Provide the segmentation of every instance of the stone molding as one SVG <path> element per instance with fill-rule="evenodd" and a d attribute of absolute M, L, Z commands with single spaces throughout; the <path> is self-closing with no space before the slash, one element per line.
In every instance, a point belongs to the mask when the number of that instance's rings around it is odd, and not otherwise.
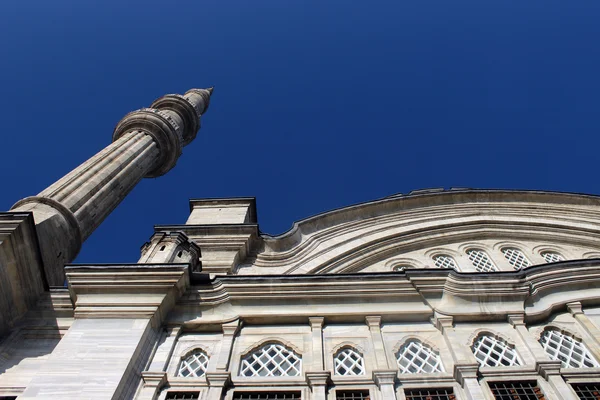
<path fill-rule="evenodd" d="M 135 264 L 133 265 L 66 265 L 65 270 L 72 301 L 75 306 L 74 318 L 152 318 L 158 313 L 158 323 L 162 321 L 175 302 L 189 286 L 189 264 Z"/>
<path fill-rule="evenodd" d="M 383 385 L 391 385 L 395 384 L 398 375 L 398 371 L 394 369 L 388 370 L 377 370 L 373 371 L 373 380 L 379 388 Z"/>
<path fill-rule="evenodd" d="M 462 190 L 392 197 L 331 211 L 296 222 L 291 230 L 279 236 L 260 235 L 261 245 L 256 254 L 243 262 L 243 269 L 251 269 L 253 274 L 278 274 L 346 273 L 357 272 L 377 262 L 397 255 L 425 242 L 432 248 L 452 242 L 489 235 L 499 235 L 511 237 L 513 242 L 524 239 L 540 241 L 563 242 L 586 247 L 598 247 L 600 243 L 600 198 L 593 196 L 545 192 L 477 190 Z M 345 241 L 337 240 L 344 235 Z"/>
<path fill-rule="evenodd" d="M 309 372 L 305 372 L 305 376 L 307 384 L 311 387 L 322 386 L 326 386 L 330 383 L 331 379 L 331 375 L 330 371 L 311 371 Z"/>
<path fill-rule="evenodd" d="M 179 304 L 189 307 L 208 307 L 229 303 L 241 304 L 258 299 L 271 302 L 275 305 L 305 304 L 309 300 L 317 308 L 309 309 L 304 308 L 290 309 L 286 316 L 287 320 L 303 323 L 316 313 L 326 318 L 341 318 L 335 311 L 327 312 L 327 305 L 345 303 L 359 298 L 362 305 L 380 301 L 397 306 L 379 315 L 382 321 L 432 320 L 439 328 L 450 327 L 450 322 L 475 321 L 479 320 L 510 321 L 513 325 L 541 321 L 570 303 L 585 296 L 587 304 L 600 304 L 600 292 L 592 288 L 600 286 L 600 263 L 596 260 L 579 260 L 556 264 L 548 264 L 513 272 L 475 273 L 463 273 L 445 270 L 410 270 L 403 273 L 362 273 L 359 285 L 355 275 L 249 276 L 226 276 L 213 279 L 211 284 L 194 287 L 182 297 Z M 201 319 L 207 323 L 217 323 L 235 318 L 251 318 L 255 321 L 268 319 L 269 315 L 243 315 L 243 308 L 236 308 L 212 321 L 209 317 Z M 367 306 L 345 314 L 344 318 L 349 322 L 358 322 L 373 315 Z M 195 321 L 187 321 L 188 327 L 193 327 Z M 369 326 L 377 324 L 376 320 L 370 319 Z"/>
<path fill-rule="evenodd" d="M 477 379 L 479 370 L 479 364 L 454 364 L 454 371 L 453 375 L 456 381 L 462 386 L 464 386 L 465 379 Z"/>
<path fill-rule="evenodd" d="M 225 387 L 231 384 L 231 372 L 206 372 L 205 376 L 209 386 L 214 387 Z"/>

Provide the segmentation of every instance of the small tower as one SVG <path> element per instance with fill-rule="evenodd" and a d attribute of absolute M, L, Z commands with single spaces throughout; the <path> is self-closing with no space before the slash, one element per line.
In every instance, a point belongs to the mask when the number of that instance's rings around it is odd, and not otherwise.
<path fill-rule="evenodd" d="M 47 281 L 50 286 L 62 286 L 65 278 L 63 266 L 75 259 L 83 243 L 101 223 L 120 203 L 143 177 L 159 177 L 174 167 L 184 147 L 195 138 L 200 127 L 200 119 L 209 106 L 212 89 L 190 89 L 184 95 L 172 94 L 161 97 L 150 106 L 127 114 L 117 125 L 113 133 L 113 143 L 36 196 L 28 197 L 17 202 L 10 211 L 32 212 Z"/>

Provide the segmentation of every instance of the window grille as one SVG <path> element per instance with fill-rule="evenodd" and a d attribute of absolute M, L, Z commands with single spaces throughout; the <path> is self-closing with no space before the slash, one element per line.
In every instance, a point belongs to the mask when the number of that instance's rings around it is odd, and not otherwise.
<path fill-rule="evenodd" d="M 364 363 L 363 356 L 352 348 L 344 348 L 338 352 L 334 358 L 334 367 L 336 375 L 346 376 L 359 375 L 364 375 L 365 373 Z"/>
<path fill-rule="evenodd" d="M 481 366 L 488 366 L 492 367 L 503 366 L 511 366 L 520 365 L 520 361 L 514 348 L 504 341 L 489 335 L 482 335 L 477 338 L 472 347 L 472 350 L 476 358 Z"/>
<path fill-rule="evenodd" d="M 535 381 L 508 381 L 506 382 L 489 382 L 489 386 L 495 399 L 500 400 L 545 400 L 546 398 L 541 390 Z"/>
<path fill-rule="evenodd" d="M 406 389 L 405 394 L 406 400 L 455 400 L 456 398 L 454 394 L 452 389 Z"/>
<path fill-rule="evenodd" d="M 350 391 L 344 390 L 345 391 L 336 390 L 336 400 L 370 400 L 369 391 L 367 390 Z"/>
<path fill-rule="evenodd" d="M 553 360 L 561 360 L 563 368 L 587 368 L 600 366 L 580 340 L 553 329 L 549 329 L 544 331 L 539 341 L 548 355 Z"/>
<path fill-rule="evenodd" d="M 523 252 L 515 248 L 504 248 L 501 250 L 505 257 L 508 261 L 510 265 L 514 267 L 515 270 L 519 270 L 531 265 L 530 261 L 526 257 Z"/>
<path fill-rule="evenodd" d="M 301 360 L 299 356 L 282 345 L 275 343 L 269 343 L 243 358 L 241 364 L 240 373 L 242 376 L 253 377 L 287 376 L 299 376 L 301 368 Z"/>
<path fill-rule="evenodd" d="M 564 261 L 564 257 L 560 254 L 555 252 L 542 252 L 541 255 L 545 260 L 548 263 L 552 263 L 557 262 Z"/>
<path fill-rule="evenodd" d="M 179 377 L 200 377 L 204 376 L 208 365 L 209 358 L 202 350 L 197 350 L 181 361 L 181 362 L 178 374 Z"/>
<path fill-rule="evenodd" d="M 199 392 L 168 392 L 166 397 L 165 400 L 195 400 L 199 399 Z"/>
<path fill-rule="evenodd" d="M 285 392 L 277 391 L 271 392 L 235 392 L 233 396 L 233 400 L 301 400 L 301 393 L 298 391 L 289 391 Z"/>
<path fill-rule="evenodd" d="M 438 354 L 418 340 L 412 340 L 403 345 L 397 353 L 396 355 L 397 361 L 401 374 L 424 373 L 429 373 L 442 372 L 443 370 L 441 360 Z"/>
<path fill-rule="evenodd" d="M 468 250 L 467 253 L 469 259 L 475 268 L 479 272 L 491 272 L 498 271 L 497 267 L 493 263 L 486 253 L 480 250 Z"/>
<path fill-rule="evenodd" d="M 440 255 L 433 257 L 435 267 L 440 268 L 448 268 L 457 269 L 457 266 L 455 261 L 451 256 L 445 255 Z"/>
<path fill-rule="evenodd" d="M 583 383 L 579 384 L 571 384 L 578 397 L 582 400 L 600 400 L 600 384 L 594 383 Z"/>

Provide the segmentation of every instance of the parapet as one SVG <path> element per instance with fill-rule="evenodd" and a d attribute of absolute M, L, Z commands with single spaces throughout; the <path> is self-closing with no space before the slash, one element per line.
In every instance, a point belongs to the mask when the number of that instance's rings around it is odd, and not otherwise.
<path fill-rule="evenodd" d="M 190 200 L 190 214 L 185 225 L 215 225 L 238 224 L 257 224 L 256 202 L 254 197 L 244 197 L 242 198 L 199 199 L 194 199 Z"/>

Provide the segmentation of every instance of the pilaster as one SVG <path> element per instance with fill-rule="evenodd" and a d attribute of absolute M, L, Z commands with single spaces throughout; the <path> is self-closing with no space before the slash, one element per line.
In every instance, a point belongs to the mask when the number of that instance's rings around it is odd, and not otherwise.
<path fill-rule="evenodd" d="M 323 371 L 325 367 L 324 364 L 323 345 L 323 341 L 322 332 L 324 321 L 324 317 L 310 317 L 309 322 L 311 327 L 312 347 L 312 365 L 310 366 L 310 370 L 315 371 Z"/>
<path fill-rule="evenodd" d="M 218 354 L 218 359 L 216 367 L 217 372 L 222 373 L 228 370 L 230 360 L 233 348 L 234 341 L 236 336 L 241 328 L 242 324 L 240 320 L 236 319 L 234 321 L 222 324 L 223 338 L 221 342 L 221 346 L 220 350 Z"/>
<path fill-rule="evenodd" d="M 384 370 L 377 370 L 373 371 L 373 379 L 380 390 L 381 394 L 383 400 L 396 400 L 395 384 L 397 377 L 397 370 L 393 369 L 388 369 Z"/>
<path fill-rule="evenodd" d="M 229 372 L 208 372 L 205 374 L 209 387 L 208 392 L 204 400 L 221 400 L 225 390 L 231 383 L 231 376 Z"/>
<path fill-rule="evenodd" d="M 376 364 L 378 370 L 387 370 L 390 368 L 389 361 L 386 354 L 384 343 L 381 331 L 381 316 L 365 316 L 365 321 L 369 328 L 373 345 L 375 352 Z"/>
<path fill-rule="evenodd" d="M 583 308 L 581 302 L 572 302 L 567 304 L 567 308 L 569 312 L 577 322 L 587 337 L 586 345 L 597 361 L 600 362 L 600 330 L 596 326 L 583 311 Z"/>
<path fill-rule="evenodd" d="M 310 386 L 312 394 L 311 396 L 311 400 L 327 400 L 327 386 L 330 381 L 330 371 L 313 371 L 311 372 L 306 372 L 305 375 L 307 383 Z"/>

